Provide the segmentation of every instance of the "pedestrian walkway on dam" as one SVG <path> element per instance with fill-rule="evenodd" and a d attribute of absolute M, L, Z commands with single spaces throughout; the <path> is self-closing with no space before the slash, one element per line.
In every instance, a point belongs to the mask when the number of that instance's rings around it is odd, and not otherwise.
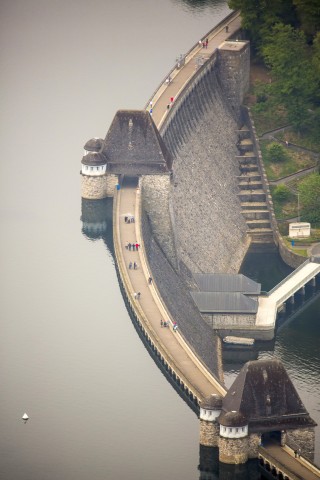
<path fill-rule="evenodd" d="M 122 269 L 129 281 L 129 293 L 131 300 L 138 303 L 144 314 L 151 329 L 157 337 L 160 343 L 170 355 L 174 362 L 173 368 L 193 386 L 199 400 L 203 399 L 213 393 L 218 393 L 224 396 L 226 391 L 195 355 L 181 336 L 178 330 L 173 332 L 172 323 L 154 285 L 147 282 L 151 274 L 148 270 L 140 228 L 141 224 L 139 216 L 140 200 L 139 190 L 129 177 L 125 177 L 120 189 L 116 193 L 115 197 L 117 208 L 114 224 L 116 230 L 115 239 L 118 243 L 119 251 L 118 263 L 122 262 Z M 220 44 L 240 28 L 241 21 L 239 12 L 234 12 L 226 21 L 215 28 L 208 35 L 208 48 L 198 45 L 192 49 L 186 57 L 184 65 L 171 72 L 172 81 L 168 84 L 162 84 L 152 99 L 152 117 L 158 129 L 164 121 L 168 111 L 167 106 L 171 98 L 175 99 L 183 89 L 185 85 L 196 73 L 196 55 L 209 58 Z M 130 250 L 125 246 L 129 243 L 137 243 L 142 246 L 137 251 Z M 135 222 L 126 223 L 125 218 L 129 214 L 135 217 Z M 161 326 L 161 320 L 170 322 L 170 328 L 165 328 Z M 137 269 L 133 268 L 134 261 L 137 265 Z M 136 293 L 140 293 L 140 298 L 136 298 Z M 128 268 L 131 262 L 132 268 Z"/>
<path fill-rule="evenodd" d="M 186 84 L 196 73 L 198 66 L 197 61 L 201 62 L 205 62 L 221 44 L 239 30 L 241 25 L 241 18 L 239 12 L 235 12 L 229 19 L 217 28 L 212 30 L 203 40 L 208 39 L 208 46 L 205 48 L 199 45 L 193 48 L 186 56 L 184 65 L 179 68 L 176 67 L 170 74 L 172 80 L 169 84 L 164 83 L 158 90 L 151 99 L 152 103 L 152 117 L 159 131 L 171 107 L 171 99 L 175 100 Z"/>
<path fill-rule="evenodd" d="M 269 460 L 271 464 L 275 463 L 277 466 L 282 465 L 282 471 L 292 479 L 314 480 L 319 479 L 319 469 L 308 462 L 304 458 L 300 457 L 295 458 L 294 452 L 290 447 L 279 448 L 279 445 L 274 443 L 270 443 L 261 448 L 260 453 L 262 457 L 264 457 L 265 461 Z M 280 478 L 278 476 L 274 478 Z"/>
<path fill-rule="evenodd" d="M 139 204 L 140 195 L 136 179 L 125 177 L 121 189 L 117 191 L 116 196 L 117 211 L 115 212 L 117 233 L 116 237 L 122 258 L 118 258 L 118 262 L 123 262 L 122 266 L 127 275 L 129 288 L 128 294 L 131 295 L 131 300 L 141 307 L 148 322 L 147 328 L 154 332 L 160 343 L 170 355 L 174 362 L 173 368 L 182 378 L 186 378 L 196 393 L 199 401 L 215 392 L 223 396 L 226 391 L 201 363 L 184 342 L 178 330 L 174 331 L 172 322 L 169 318 L 165 308 L 162 303 L 153 284 L 148 281 L 150 275 L 146 261 L 140 229 Z M 140 243 L 139 251 L 126 248 L 127 243 Z M 170 322 L 169 328 L 161 327 L 161 320 Z M 127 223 L 124 218 L 128 216 L 134 216 L 134 222 Z M 137 268 L 129 268 L 130 263 L 137 263 Z M 140 291 L 140 298 L 134 297 Z"/>

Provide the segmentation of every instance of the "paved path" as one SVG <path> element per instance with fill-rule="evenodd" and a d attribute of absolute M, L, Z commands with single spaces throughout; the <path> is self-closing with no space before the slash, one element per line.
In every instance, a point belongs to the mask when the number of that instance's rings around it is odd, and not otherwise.
<path fill-rule="evenodd" d="M 143 249 L 143 240 L 141 236 L 139 215 L 140 199 L 140 193 L 135 184 L 125 177 L 120 191 L 116 192 L 118 209 L 115 220 L 117 232 L 116 239 L 119 243 L 119 255 L 117 259 L 118 263 L 122 262 L 123 270 L 129 281 L 129 289 L 133 302 L 138 302 L 148 322 L 148 326 L 171 357 L 180 373 L 195 389 L 198 397 L 203 398 L 213 393 L 225 394 L 226 390 L 219 384 L 195 355 L 184 341 L 179 332 L 174 332 L 172 328 L 161 328 L 160 319 L 169 320 L 169 315 L 154 286 L 148 284 L 149 271 Z M 197 46 L 188 53 L 184 67 L 172 71 L 172 83 L 161 85 L 153 98 L 153 119 L 159 130 L 168 112 L 167 106 L 171 97 L 176 98 L 179 93 L 196 72 L 196 58 L 199 54 L 208 58 L 222 42 L 240 28 L 241 21 L 239 13 L 235 13 L 226 23 L 214 29 L 208 36 L 208 48 Z M 138 252 L 125 249 L 127 242 L 133 243 L 137 241 L 142 247 Z M 129 213 L 134 214 L 136 222 L 127 224 L 124 220 L 124 216 Z M 130 261 L 139 264 L 136 270 L 128 267 Z M 134 300 L 134 293 L 141 293 L 140 300 Z M 228 24 L 228 32 L 226 32 L 225 24 Z"/>
<path fill-rule="evenodd" d="M 263 450 L 272 457 L 272 459 L 280 464 L 284 467 L 285 473 L 290 473 L 294 474 L 293 478 L 304 480 L 315 480 L 319 479 L 320 471 L 310 463 L 305 461 L 303 458 L 295 458 L 292 450 L 288 447 L 281 448 L 276 444 L 270 444 L 261 448 L 261 452 L 263 455 Z"/>
<path fill-rule="evenodd" d="M 142 309 L 147 321 L 147 327 L 173 359 L 175 370 L 193 386 L 198 398 L 202 399 L 214 393 L 225 394 L 226 390 L 219 384 L 192 352 L 184 342 L 179 332 L 173 332 L 172 321 L 169 328 L 161 327 L 160 320 L 169 321 L 169 316 L 153 284 L 148 284 L 149 273 L 143 247 L 143 241 L 141 237 L 139 212 L 140 193 L 133 179 L 125 178 L 120 191 L 117 194 L 117 208 L 116 217 L 118 221 L 116 226 L 117 230 L 117 239 L 121 252 L 121 258 L 116 259 L 121 262 L 128 279 L 129 293 L 132 297 L 132 301 L 137 303 Z M 125 247 L 128 242 L 133 243 L 138 242 L 141 246 L 138 251 L 129 250 Z M 125 217 L 128 213 L 134 215 L 135 223 L 125 223 Z M 128 268 L 129 262 L 137 263 L 138 269 Z M 134 298 L 134 293 L 141 292 L 140 300 Z"/>
<path fill-rule="evenodd" d="M 234 33 L 239 30 L 241 23 L 240 13 L 235 13 L 232 20 L 228 21 L 228 32 L 226 32 L 225 24 L 218 28 L 213 30 L 208 36 L 208 48 L 197 46 L 187 55 L 185 65 L 179 69 L 176 68 L 172 73 L 172 82 L 169 84 L 163 84 L 159 89 L 152 99 L 153 103 L 153 110 L 152 117 L 159 131 L 168 113 L 167 105 L 170 104 L 170 100 L 173 96 L 175 100 L 181 90 L 182 91 L 185 85 L 196 73 L 197 59 L 200 56 L 205 59 L 210 57 L 214 51 L 218 48 L 220 44 L 228 38 Z"/>

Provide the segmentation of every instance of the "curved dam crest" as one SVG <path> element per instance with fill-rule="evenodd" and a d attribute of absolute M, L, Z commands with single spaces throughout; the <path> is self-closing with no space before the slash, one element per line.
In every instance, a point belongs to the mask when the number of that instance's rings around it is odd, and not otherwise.
<path fill-rule="evenodd" d="M 223 84 L 219 62 L 215 59 L 200 78 L 195 76 L 194 81 L 177 105 L 173 105 L 170 120 L 164 127 L 163 139 L 173 155 L 173 173 L 172 177 L 144 176 L 141 182 L 143 217 L 143 236 L 147 255 L 155 282 L 171 313 L 180 325 L 182 332 L 197 353 L 217 377 L 221 378 L 219 339 L 201 315 L 190 294 L 195 285 L 192 275 L 196 273 L 237 273 L 250 244 L 246 223 L 241 213 L 241 206 L 238 196 L 238 182 L 239 168 L 237 160 L 237 131 L 240 125 L 239 115 L 228 98 L 230 85 Z"/>

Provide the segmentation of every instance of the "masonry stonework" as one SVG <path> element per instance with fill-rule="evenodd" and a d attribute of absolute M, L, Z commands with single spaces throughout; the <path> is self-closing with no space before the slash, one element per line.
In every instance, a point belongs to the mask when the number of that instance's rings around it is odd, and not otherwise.
<path fill-rule="evenodd" d="M 251 433 L 248 438 L 248 458 L 251 459 L 258 458 L 258 449 L 261 442 L 261 434 Z"/>
<path fill-rule="evenodd" d="M 220 437 L 219 442 L 219 461 L 223 463 L 233 464 L 237 464 L 246 463 L 248 459 L 248 449 L 249 451 L 248 442 L 248 437 L 235 439 Z"/>
<path fill-rule="evenodd" d="M 115 188 L 118 183 L 118 175 L 108 174 L 106 176 L 106 195 L 109 197 L 113 197 Z"/>
<path fill-rule="evenodd" d="M 219 59 L 218 63 L 220 80 L 231 107 L 235 114 L 237 119 L 240 119 L 241 115 L 240 107 L 243 102 L 244 96 L 248 90 L 249 86 L 250 62 L 250 49 L 249 42 L 245 41 L 225 41 L 219 48 Z"/>
<path fill-rule="evenodd" d="M 166 256 L 171 264 L 176 267 L 177 265 L 177 259 L 174 241 L 175 238 L 173 228 L 172 218 L 170 212 L 170 186 L 171 180 L 170 175 L 166 174 L 167 175 L 146 175 L 142 177 L 141 182 L 142 207 L 148 216 L 150 222 L 151 230 L 158 240 Z"/>
<path fill-rule="evenodd" d="M 218 447 L 219 443 L 219 424 L 216 422 L 211 422 L 200 419 L 200 444 L 204 446 L 211 447 Z"/>
<path fill-rule="evenodd" d="M 287 445 L 291 447 L 293 450 L 297 450 L 301 449 L 301 455 L 302 455 L 312 462 L 314 461 L 315 434 L 314 428 L 307 428 L 303 429 L 298 429 L 287 432 Z"/>
<path fill-rule="evenodd" d="M 81 194 L 82 198 L 89 199 L 101 199 L 107 197 L 107 188 L 106 175 L 98 176 L 93 176 L 81 175 Z"/>

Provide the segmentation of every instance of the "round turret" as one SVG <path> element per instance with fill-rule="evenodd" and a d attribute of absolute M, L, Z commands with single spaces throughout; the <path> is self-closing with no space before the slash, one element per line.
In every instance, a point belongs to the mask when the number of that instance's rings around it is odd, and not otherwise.
<path fill-rule="evenodd" d="M 222 407 L 222 398 L 220 395 L 216 394 L 209 395 L 211 396 L 205 398 L 203 402 L 201 402 L 200 409 L 200 419 L 208 421 L 216 421 L 217 417 L 220 415 Z"/>
<path fill-rule="evenodd" d="M 83 156 L 82 161 L 82 168 L 81 172 L 83 175 L 96 176 L 104 175 L 106 172 L 107 164 L 107 160 L 105 156 L 101 153 L 97 152 L 90 152 Z"/>
<path fill-rule="evenodd" d="M 219 416 L 218 421 L 220 425 L 220 436 L 227 438 L 242 438 L 248 435 L 248 421 L 246 417 L 242 413 L 238 411 L 231 411 L 229 412 L 223 413 Z"/>

